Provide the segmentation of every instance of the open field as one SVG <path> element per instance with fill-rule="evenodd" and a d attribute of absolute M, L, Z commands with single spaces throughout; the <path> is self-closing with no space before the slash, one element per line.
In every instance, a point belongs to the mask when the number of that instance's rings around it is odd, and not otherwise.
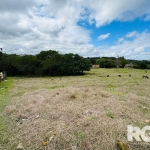
<path fill-rule="evenodd" d="M 0 149 L 9 150 L 15 150 L 18 144 L 22 143 L 24 150 L 101 150 L 117 150 L 117 140 L 127 143 L 131 150 L 146 150 L 150 149 L 150 143 L 143 142 L 127 142 L 127 125 L 132 125 L 142 127 L 150 125 L 150 79 L 142 79 L 142 75 L 148 75 L 150 78 L 150 70 L 148 70 L 146 74 L 144 70 L 126 69 L 93 69 L 89 72 L 86 72 L 86 75 L 82 76 L 55 77 L 33 78 L 14 78 L 13 87 L 10 92 L 10 97 L 7 105 L 3 111 L 2 117 L 6 117 L 8 129 L 3 135 L 5 140 L 1 141 Z M 47 146 L 42 146 L 42 142 L 46 142 Z M 120 73 L 121 77 L 117 77 Z M 130 73 L 132 76 L 128 77 Z M 2 94 L 2 89 L 0 89 Z"/>

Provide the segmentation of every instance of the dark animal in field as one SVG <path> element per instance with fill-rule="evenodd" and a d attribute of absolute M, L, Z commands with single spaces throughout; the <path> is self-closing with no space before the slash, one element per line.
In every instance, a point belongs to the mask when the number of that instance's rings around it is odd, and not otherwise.
<path fill-rule="evenodd" d="M 131 77 L 131 74 L 129 74 L 129 77 Z"/>
<path fill-rule="evenodd" d="M 121 75 L 118 75 L 118 77 L 121 77 Z"/>
<path fill-rule="evenodd" d="M 143 75 L 142 78 L 144 79 L 148 79 L 149 77 L 145 75 Z"/>
<path fill-rule="evenodd" d="M 109 75 L 106 76 L 109 77 Z"/>

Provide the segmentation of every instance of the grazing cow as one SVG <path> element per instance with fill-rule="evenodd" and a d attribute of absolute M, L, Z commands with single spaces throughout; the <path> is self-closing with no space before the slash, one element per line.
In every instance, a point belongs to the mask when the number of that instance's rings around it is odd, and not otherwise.
<path fill-rule="evenodd" d="M 129 74 L 129 77 L 131 77 L 131 74 Z"/>
<path fill-rule="evenodd" d="M 109 75 L 106 76 L 109 77 Z"/>
<path fill-rule="evenodd" d="M 145 75 L 143 75 L 142 78 L 144 79 L 148 79 L 149 77 Z"/>
<path fill-rule="evenodd" d="M 118 75 L 118 77 L 121 77 L 121 75 Z"/>

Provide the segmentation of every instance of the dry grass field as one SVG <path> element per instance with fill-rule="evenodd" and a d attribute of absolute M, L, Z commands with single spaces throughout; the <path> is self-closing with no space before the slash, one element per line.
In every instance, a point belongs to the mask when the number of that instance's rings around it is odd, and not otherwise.
<path fill-rule="evenodd" d="M 150 144 L 143 141 L 139 142 L 134 141 L 132 142 L 127 142 L 127 125 L 142 127 L 150 125 L 150 79 L 142 79 L 142 75 L 148 75 L 150 78 L 150 70 L 148 70 L 146 74 L 144 70 L 126 69 L 93 69 L 89 72 L 86 72 L 86 75 L 82 76 L 54 77 L 32 78 L 14 78 L 13 88 L 9 92 L 10 96 L 8 103 L 3 112 L 3 116 L 7 119 L 7 132 L 5 132 L 3 140 L 1 143 L 0 149 L 5 150 L 15 150 L 20 142 L 23 146 L 25 150 L 101 150 L 117 150 L 117 139 L 127 144 L 130 148 L 130 150 L 150 150 Z M 130 73 L 132 77 L 128 77 Z M 117 76 L 121 74 L 121 78 Z"/>

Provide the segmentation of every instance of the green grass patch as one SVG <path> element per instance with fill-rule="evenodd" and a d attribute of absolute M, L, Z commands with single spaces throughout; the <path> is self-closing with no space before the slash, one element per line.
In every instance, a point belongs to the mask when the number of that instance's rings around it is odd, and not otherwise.
<path fill-rule="evenodd" d="M 112 84 L 108 84 L 108 88 L 113 88 L 116 87 Z"/>
<path fill-rule="evenodd" d="M 50 88 L 50 89 L 63 88 L 65 86 L 53 86 L 51 87 Z"/>
<path fill-rule="evenodd" d="M 8 139 L 4 137 L 4 133 L 5 135 L 7 131 L 6 122 L 6 118 L 3 113 L 4 109 L 7 104 L 9 96 L 9 91 L 12 87 L 13 82 L 13 78 L 7 78 L 7 80 L 3 81 L 0 82 L 0 144 L 6 144 L 8 141 Z"/>
<path fill-rule="evenodd" d="M 17 96 L 21 96 L 25 94 L 25 91 L 20 91 L 20 92 L 13 95 L 13 97 Z"/>
<path fill-rule="evenodd" d="M 114 118 L 114 114 L 111 112 L 106 108 L 105 107 L 106 114 L 108 117 L 113 118 Z"/>
<path fill-rule="evenodd" d="M 77 139 L 80 141 L 84 141 L 85 140 L 87 136 L 86 137 L 86 133 L 77 133 Z"/>

